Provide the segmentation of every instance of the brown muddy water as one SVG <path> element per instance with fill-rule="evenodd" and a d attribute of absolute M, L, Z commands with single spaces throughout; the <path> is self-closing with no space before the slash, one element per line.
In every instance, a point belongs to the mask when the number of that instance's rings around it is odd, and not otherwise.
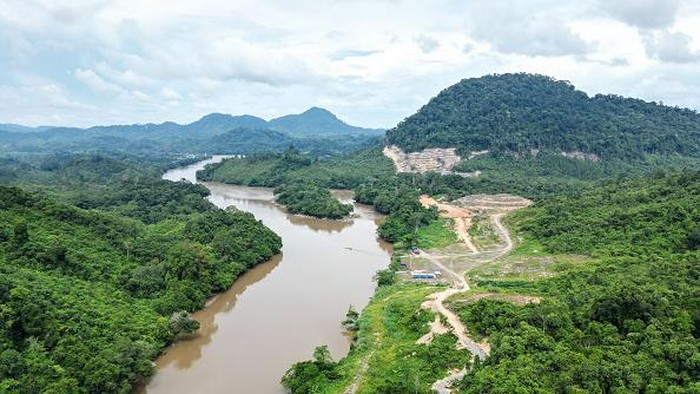
<path fill-rule="evenodd" d="M 358 310 L 366 305 L 375 288 L 372 278 L 376 271 L 387 266 L 391 248 L 376 238 L 376 223 L 379 218 L 370 207 L 355 204 L 356 217 L 343 221 L 321 220 L 288 214 L 273 202 L 271 189 L 204 183 L 211 191 L 209 199 L 219 207 L 233 206 L 251 212 L 266 225 L 282 237 L 284 246 L 280 255 L 242 275 L 228 291 L 210 300 L 205 309 L 193 315 L 202 323 L 198 335 L 174 344 L 157 361 L 156 373 L 140 393 L 221 393 L 270 394 L 285 393 L 278 380 L 294 362 L 310 358 L 315 346 L 327 344 L 336 360 L 346 354 L 350 344 L 340 325 L 349 306 L 354 305 Z M 222 158 L 216 157 L 207 161 L 169 171 L 162 178 L 175 181 L 184 178 L 194 182 L 196 171 L 208 163 Z M 340 199 L 350 199 L 348 193 L 336 193 Z"/>

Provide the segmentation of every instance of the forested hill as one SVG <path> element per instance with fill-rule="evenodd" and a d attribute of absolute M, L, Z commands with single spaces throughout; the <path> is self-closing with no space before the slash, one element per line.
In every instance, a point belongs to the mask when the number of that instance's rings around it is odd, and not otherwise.
<path fill-rule="evenodd" d="M 40 165 L 11 159 L 0 160 L 0 393 L 129 393 L 134 382 L 152 372 L 152 361 L 163 348 L 181 334 L 190 332 L 199 325 L 184 312 L 200 309 L 208 297 L 227 288 L 243 272 L 279 252 L 282 240 L 249 213 L 234 210 L 222 211 L 203 198 L 208 192 L 203 186 L 182 182 L 170 182 L 159 179 L 147 161 L 137 163 L 89 156 L 45 158 Z M 25 188 L 42 191 L 44 195 L 29 193 Z M 21 184 L 21 188 L 4 183 Z"/>
<path fill-rule="evenodd" d="M 588 96 L 567 81 L 559 81 L 546 76 L 520 73 L 516 74 L 492 75 L 464 80 L 444 90 L 418 111 L 387 132 L 388 142 L 411 152 L 431 147 L 457 147 L 462 153 L 485 150 L 523 154 L 536 154 L 539 149 L 559 152 L 578 152 L 596 156 L 604 160 L 609 159 L 637 160 L 647 155 L 680 155 L 700 159 L 700 114 L 694 111 L 612 95 Z"/>
<path fill-rule="evenodd" d="M 283 116 L 269 121 L 268 125 L 271 129 L 283 132 L 296 137 L 303 137 L 317 135 L 347 134 L 354 135 L 366 135 L 379 136 L 383 135 L 384 130 L 380 129 L 371 129 L 352 126 L 339 119 L 332 113 L 322 108 L 313 107 L 308 110 L 300 114 L 290 115 Z"/>

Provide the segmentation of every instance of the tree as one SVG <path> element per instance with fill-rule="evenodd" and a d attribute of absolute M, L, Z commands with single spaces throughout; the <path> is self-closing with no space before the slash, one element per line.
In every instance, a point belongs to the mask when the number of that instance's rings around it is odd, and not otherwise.
<path fill-rule="evenodd" d="M 170 324 L 171 330 L 175 335 L 184 334 L 190 334 L 195 332 L 200 328 L 200 323 L 191 316 L 188 312 L 184 311 L 175 312 L 171 315 L 170 320 Z"/>
<path fill-rule="evenodd" d="M 388 286 L 396 282 L 396 275 L 394 271 L 390 269 L 386 269 L 377 271 L 376 276 L 377 286 Z"/>
<path fill-rule="evenodd" d="M 314 350 L 313 354 L 314 362 L 320 365 L 325 366 L 334 364 L 330 351 L 327 345 L 323 345 L 321 346 L 317 346 Z"/>
<path fill-rule="evenodd" d="M 18 223 L 14 226 L 13 236 L 13 240 L 16 245 L 23 245 L 29 240 L 29 236 L 28 227 L 26 222 L 23 221 Z"/>
<path fill-rule="evenodd" d="M 349 331 L 357 331 L 359 328 L 359 314 L 351 304 L 346 314 L 346 319 L 342 321 L 342 325 Z"/>
<path fill-rule="evenodd" d="M 318 388 L 327 386 L 331 381 L 339 379 L 341 376 L 336 369 L 337 365 L 332 359 L 328 346 L 324 345 L 315 348 L 313 354 L 313 360 L 299 362 L 293 365 L 285 374 L 281 380 L 281 383 L 294 394 L 307 394 L 316 393 Z"/>
<path fill-rule="evenodd" d="M 698 225 L 691 231 L 690 232 L 688 236 L 688 242 L 687 240 L 689 250 L 695 250 L 700 249 L 700 225 Z"/>

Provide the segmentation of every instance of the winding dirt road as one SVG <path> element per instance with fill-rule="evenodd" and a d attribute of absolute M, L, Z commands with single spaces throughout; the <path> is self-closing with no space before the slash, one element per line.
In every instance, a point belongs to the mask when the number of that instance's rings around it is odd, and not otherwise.
<path fill-rule="evenodd" d="M 440 260 L 443 256 L 433 255 L 421 250 L 421 255 L 429 260 L 444 272 L 453 278 L 453 286 L 445 290 L 433 294 L 429 296 L 432 300 L 431 309 L 445 317 L 454 334 L 458 339 L 458 346 L 467 349 L 473 356 L 482 359 L 488 357 L 489 349 L 482 346 L 470 337 L 466 328 L 457 315 L 444 305 L 444 301 L 452 295 L 471 290 L 465 276 L 465 272 L 456 272 L 444 265 Z M 513 249 L 513 242 L 507 229 L 501 222 L 502 214 L 498 213 L 491 216 L 496 229 L 505 244 L 501 247 L 488 253 L 477 252 L 468 256 L 475 257 L 483 256 L 480 263 L 487 263 L 507 255 Z M 464 369 L 457 371 L 452 371 L 444 378 L 435 382 L 432 386 L 433 390 L 440 394 L 451 394 L 450 386 L 455 382 L 463 378 L 468 371 Z"/>
<path fill-rule="evenodd" d="M 478 253 L 477 249 L 473 243 L 469 234 L 468 235 L 468 230 L 471 226 L 472 210 L 450 204 L 440 203 L 428 195 L 422 195 L 419 200 L 422 205 L 426 207 L 436 207 L 441 217 L 453 220 L 455 233 L 457 234 L 459 240 L 463 242 L 472 253 Z"/>
<path fill-rule="evenodd" d="M 458 340 L 458 348 L 468 350 L 473 356 L 482 359 L 488 357 L 490 349 L 487 345 L 479 344 L 470 337 L 467 329 L 458 316 L 444 305 L 445 300 L 455 294 L 469 291 L 470 287 L 465 277 L 466 271 L 456 272 L 443 263 L 443 259 L 459 257 L 467 257 L 481 264 L 491 262 L 508 254 L 512 249 L 514 244 L 508 230 L 501 222 L 502 212 L 495 212 L 491 207 L 490 216 L 497 234 L 502 239 L 503 243 L 492 249 L 478 251 L 472 243 L 467 233 L 469 223 L 466 222 L 471 214 L 467 209 L 445 204 L 439 204 L 432 200 L 421 199 L 423 204 L 436 204 L 441 213 L 456 220 L 462 220 L 463 228 L 459 232 L 459 226 L 455 226 L 460 239 L 467 247 L 471 253 L 463 254 L 449 254 L 439 255 L 420 250 L 420 255 L 428 260 L 443 272 L 447 276 L 451 277 L 452 286 L 444 290 L 428 295 L 429 300 L 424 305 L 445 318 L 449 327 Z M 468 369 L 464 368 L 457 371 L 449 371 L 446 377 L 435 382 L 431 387 L 436 392 L 440 394 L 451 394 L 451 384 L 461 379 L 468 373 Z M 359 388 L 362 381 L 368 369 L 368 363 L 374 353 L 374 350 L 363 359 L 356 375 L 351 384 L 345 389 L 344 394 L 355 394 Z M 426 337 L 443 334 L 445 327 L 440 324 L 431 324 L 430 332 L 417 341 L 422 344 L 430 340 Z M 459 234 L 464 232 L 464 238 Z"/>

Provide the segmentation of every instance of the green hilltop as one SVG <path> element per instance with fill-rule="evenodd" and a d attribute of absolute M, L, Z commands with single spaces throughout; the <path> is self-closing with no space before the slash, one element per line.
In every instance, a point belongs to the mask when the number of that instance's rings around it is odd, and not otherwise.
<path fill-rule="evenodd" d="M 466 79 L 442 91 L 415 114 L 405 119 L 394 128 L 387 131 L 387 140 L 409 152 L 434 147 L 457 147 L 461 153 L 486 150 L 530 155 L 539 150 L 549 150 L 559 152 L 579 152 L 603 159 L 641 160 L 647 155 L 678 155 L 700 159 L 700 115 L 695 111 L 614 95 L 597 95 L 590 97 L 567 81 L 559 81 L 547 76 L 520 73 L 488 76 Z"/>

